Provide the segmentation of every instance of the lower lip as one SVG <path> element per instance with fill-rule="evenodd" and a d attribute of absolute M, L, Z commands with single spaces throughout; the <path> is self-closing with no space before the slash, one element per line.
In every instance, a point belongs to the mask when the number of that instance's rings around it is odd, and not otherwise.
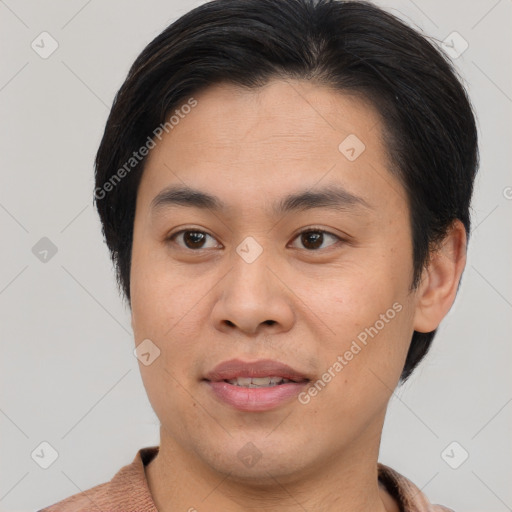
<path fill-rule="evenodd" d="M 213 393 L 222 401 L 241 411 L 254 412 L 271 410 L 288 401 L 293 397 L 296 397 L 308 382 L 296 383 L 286 383 L 278 385 L 259 388 L 249 388 L 233 385 L 227 382 L 223 381 L 214 382 L 210 381 L 206 381 Z"/>

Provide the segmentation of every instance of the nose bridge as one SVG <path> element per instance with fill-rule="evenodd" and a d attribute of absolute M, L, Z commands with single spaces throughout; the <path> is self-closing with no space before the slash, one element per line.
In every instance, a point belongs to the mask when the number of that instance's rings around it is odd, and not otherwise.
<path fill-rule="evenodd" d="M 236 247 L 232 257 L 231 270 L 222 281 L 223 289 L 214 310 L 214 320 L 219 325 L 233 325 L 249 333 L 253 333 L 258 330 L 260 324 L 265 322 L 273 326 L 273 329 L 288 329 L 293 321 L 293 312 L 284 288 L 274 274 L 268 267 L 272 268 L 272 257 L 269 248 L 265 248 L 253 237 L 247 237 Z"/>
<path fill-rule="evenodd" d="M 272 274 L 268 269 L 270 250 L 268 245 L 264 248 L 262 238 L 259 243 L 254 237 L 248 236 L 235 248 L 235 252 L 232 256 L 233 264 L 230 281 L 230 284 L 234 287 L 232 291 L 251 301 L 251 296 L 258 301 L 266 298 L 265 295 L 268 294 L 272 286 L 270 282 Z"/>

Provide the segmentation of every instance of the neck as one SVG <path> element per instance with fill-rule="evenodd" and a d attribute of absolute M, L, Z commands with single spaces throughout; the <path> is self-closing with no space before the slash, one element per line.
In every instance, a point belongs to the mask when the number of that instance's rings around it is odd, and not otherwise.
<path fill-rule="evenodd" d="M 286 475 L 281 471 L 278 477 L 269 471 L 257 480 L 238 478 L 233 473 L 221 474 L 205 464 L 200 459 L 181 447 L 161 429 L 161 440 L 159 452 L 145 469 L 147 481 L 156 506 L 159 512 L 182 510 L 191 512 L 202 511 L 246 512 L 253 509 L 262 512 L 302 512 L 306 510 L 321 510 L 327 512 L 351 512 L 355 510 L 362 512 L 398 512 L 397 504 L 378 482 L 377 461 L 380 438 L 380 433 L 370 439 L 366 439 L 365 450 L 348 449 L 341 453 L 334 453 L 315 467 L 304 469 L 300 474 Z"/>

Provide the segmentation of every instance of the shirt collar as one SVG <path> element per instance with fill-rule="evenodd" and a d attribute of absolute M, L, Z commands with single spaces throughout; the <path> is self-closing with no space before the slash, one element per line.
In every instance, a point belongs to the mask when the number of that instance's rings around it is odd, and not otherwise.
<path fill-rule="evenodd" d="M 120 469 L 111 481 L 112 491 L 119 496 L 129 496 L 126 512 L 136 512 L 142 510 L 149 512 L 158 512 L 152 498 L 144 469 L 158 453 L 160 446 L 152 446 L 139 449 L 132 463 Z M 452 510 L 438 505 L 432 505 L 417 486 L 401 474 L 386 465 L 378 463 L 378 476 L 379 480 L 389 493 L 397 502 L 401 512 L 442 512 Z"/>

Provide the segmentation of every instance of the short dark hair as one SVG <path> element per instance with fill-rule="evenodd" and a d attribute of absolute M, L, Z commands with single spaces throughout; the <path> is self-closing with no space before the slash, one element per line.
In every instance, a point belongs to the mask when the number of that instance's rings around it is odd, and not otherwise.
<path fill-rule="evenodd" d="M 125 166 L 136 150 L 154 139 L 155 128 L 164 125 L 169 114 L 186 99 L 213 84 L 224 82 L 251 89 L 265 85 L 272 79 L 301 79 L 365 98 L 373 104 L 383 120 L 385 141 L 394 173 L 403 185 L 409 205 L 413 247 L 413 275 L 411 291 L 418 288 L 422 271 L 428 263 L 431 251 L 446 235 L 453 220 L 460 219 L 470 237 L 470 204 L 478 162 L 477 131 L 471 105 L 463 85 L 452 65 L 428 39 L 389 13 L 367 2 L 332 0 L 212 0 L 190 11 L 169 26 L 149 44 L 136 59 L 115 98 L 95 160 L 95 203 L 101 220 L 103 233 L 115 267 L 117 283 L 131 307 L 130 274 L 136 196 L 146 159 L 139 156 L 133 171 Z M 404 382 L 427 352 L 435 335 L 437 330 L 427 333 L 414 332 L 400 381 Z"/>

